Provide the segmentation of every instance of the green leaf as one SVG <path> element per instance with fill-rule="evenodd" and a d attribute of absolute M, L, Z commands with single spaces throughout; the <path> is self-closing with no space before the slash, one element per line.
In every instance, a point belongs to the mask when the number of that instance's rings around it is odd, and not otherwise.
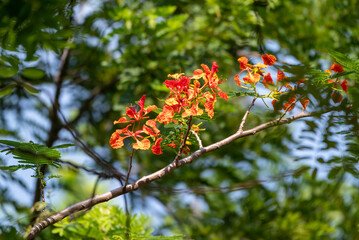
<path fill-rule="evenodd" d="M 343 54 L 335 51 L 333 50 L 328 50 L 328 53 L 333 57 L 335 61 L 344 67 L 348 68 L 349 69 L 353 70 L 357 73 L 359 73 L 359 63 Z"/>
<path fill-rule="evenodd" d="M 51 147 L 51 149 L 55 149 L 64 148 L 73 147 L 77 145 L 73 144 L 61 144 L 63 145 L 59 145 Z"/>
<path fill-rule="evenodd" d="M 328 178 L 330 179 L 334 179 L 342 169 L 342 167 L 338 166 L 334 167 L 333 167 L 328 174 Z"/>
<path fill-rule="evenodd" d="M 25 170 L 31 168 L 35 167 L 33 166 L 35 165 L 13 165 L 9 166 L 0 166 L 0 169 L 3 170 L 8 170 L 14 172 L 20 169 Z"/>
<path fill-rule="evenodd" d="M 8 84 L 4 87 L 0 89 L 0 96 L 4 96 L 9 95 L 12 91 L 17 85 L 15 83 L 12 83 Z"/>
<path fill-rule="evenodd" d="M 55 161 L 61 158 L 61 154 L 59 151 L 46 147 L 48 146 L 37 144 L 32 142 L 26 143 L 7 140 L 0 140 L 0 144 L 3 144 L 11 147 L 1 151 L 7 154 L 13 154 L 14 159 L 18 159 L 18 163 L 31 164 L 35 167 L 38 165 L 47 164 L 57 167 L 61 165 Z"/>
<path fill-rule="evenodd" d="M 33 79 L 40 79 L 44 77 L 45 76 L 45 72 L 43 70 L 35 68 L 28 68 L 24 69 L 21 73 L 22 76 L 26 78 Z"/>
<path fill-rule="evenodd" d="M 31 94 L 36 94 L 40 92 L 41 91 L 35 88 L 31 85 L 28 83 L 23 83 L 23 85 L 22 85 L 25 91 L 26 91 Z"/>
<path fill-rule="evenodd" d="M 10 78 L 16 75 L 17 74 L 17 70 L 14 68 L 6 66 L 0 66 L 0 78 Z"/>

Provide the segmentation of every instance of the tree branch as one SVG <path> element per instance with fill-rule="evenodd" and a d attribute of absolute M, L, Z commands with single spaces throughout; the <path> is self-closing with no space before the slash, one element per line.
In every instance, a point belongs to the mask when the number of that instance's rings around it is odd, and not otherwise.
<path fill-rule="evenodd" d="M 191 127 L 192 116 L 191 115 L 188 121 L 188 127 L 183 140 L 182 145 L 181 145 L 179 150 L 173 162 L 176 164 L 178 164 L 178 161 L 183 150 L 186 145 L 187 138 L 189 134 Z"/>
<path fill-rule="evenodd" d="M 202 148 L 203 148 L 202 142 L 199 136 L 195 131 L 191 130 L 191 132 L 194 136 L 195 135 L 197 141 L 199 145 L 200 150 Z"/>
<path fill-rule="evenodd" d="M 242 132 L 243 130 L 244 125 L 247 117 L 248 116 L 250 111 L 253 106 L 255 101 L 256 101 L 256 99 L 258 98 L 254 97 L 251 104 L 250 105 L 245 113 L 245 114 L 242 119 L 238 132 Z"/>
<path fill-rule="evenodd" d="M 205 147 L 196 151 L 190 155 L 180 160 L 179 159 L 177 165 L 175 160 L 171 163 L 163 168 L 153 173 L 138 179 L 135 183 L 126 185 L 112 190 L 103 194 L 94 196 L 95 197 L 74 204 L 55 214 L 43 220 L 34 226 L 29 233 L 26 239 L 28 240 L 32 239 L 40 232 L 47 227 L 74 213 L 91 207 L 97 204 L 108 201 L 125 193 L 132 192 L 145 185 L 161 178 L 178 168 L 188 164 L 206 153 L 214 151 L 226 145 L 227 145 L 240 138 L 255 134 L 259 132 L 272 127 L 290 123 L 295 120 L 307 117 L 315 116 L 319 116 L 331 111 L 339 111 L 343 109 L 338 106 L 315 112 L 302 113 L 283 119 L 270 121 L 259 125 L 249 130 L 238 132 L 222 140 Z M 351 108 L 350 104 L 347 108 Z"/>

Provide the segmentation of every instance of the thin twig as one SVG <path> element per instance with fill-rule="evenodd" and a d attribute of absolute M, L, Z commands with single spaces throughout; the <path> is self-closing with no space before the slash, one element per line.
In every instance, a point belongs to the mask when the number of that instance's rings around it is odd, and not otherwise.
<path fill-rule="evenodd" d="M 245 114 L 242 119 L 240 126 L 238 130 L 238 132 L 243 132 L 243 128 L 246 120 L 252 107 L 253 107 L 254 103 L 255 102 L 257 98 L 255 97 L 254 97 L 251 104 L 250 105 L 245 113 Z"/>
<path fill-rule="evenodd" d="M 59 111 L 60 116 L 62 117 L 62 121 L 64 122 L 64 126 L 67 131 L 69 131 L 72 136 L 80 145 L 79 145 L 84 152 L 88 155 L 97 163 L 101 166 L 109 170 L 113 175 L 116 179 L 120 180 L 124 179 L 124 174 L 123 174 L 119 172 L 110 164 L 102 158 L 95 152 L 83 142 L 78 133 L 75 129 L 72 129 L 65 117 L 63 113 Z"/>
<path fill-rule="evenodd" d="M 72 205 L 53 215 L 43 220 L 34 226 L 29 233 L 26 239 L 28 240 L 33 239 L 36 235 L 47 227 L 74 213 L 85 209 L 97 204 L 108 201 L 119 196 L 136 190 L 144 186 L 149 183 L 157 180 L 172 172 L 176 169 L 185 165 L 192 163 L 193 161 L 206 153 L 214 151 L 226 145 L 227 145 L 240 138 L 255 134 L 269 128 L 290 123 L 295 120 L 307 117 L 318 116 L 333 111 L 343 111 L 342 107 L 338 106 L 315 112 L 302 113 L 283 119 L 270 121 L 259 125 L 251 129 L 241 132 L 237 132 L 222 140 L 205 147 L 178 161 L 178 164 L 173 162 L 161 169 L 151 174 L 142 177 L 135 182 L 134 183 L 119 187 L 103 194 L 97 195 L 93 198 L 82 201 Z M 345 108 L 349 109 L 353 106 L 349 105 Z"/>
<path fill-rule="evenodd" d="M 196 132 L 192 130 L 191 129 L 191 134 L 192 132 L 193 136 L 194 134 L 198 142 L 200 150 L 201 149 L 203 148 L 202 142 L 200 138 Z"/>
<path fill-rule="evenodd" d="M 128 181 L 132 168 L 132 163 L 134 152 L 135 149 L 133 147 L 132 152 L 129 160 L 129 164 L 128 171 L 126 177 L 125 183 L 124 185 L 125 187 L 128 183 Z"/>
<path fill-rule="evenodd" d="M 83 166 L 75 164 L 75 163 L 68 161 L 57 159 L 56 161 L 60 163 L 66 164 L 76 169 L 80 169 L 90 173 L 92 173 L 98 176 L 99 177 L 106 179 L 112 178 L 116 178 L 116 177 L 113 173 L 101 172 L 91 169 L 89 169 Z"/>
<path fill-rule="evenodd" d="M 298 100 L 297 100 L 293 102 L 292 102 L 285 110 L 277 120 L 280 121 L 282 119 L 292 106 L 298 102 Z"/>
<path fill-rule="evenodd" d="M 181 146 L 173 162 L 175 162 L 176 166 L 178 163 L 178 161 L 183 150 L 186 145 L 187 138 L 190 131 L 191 127 L 192 116 L 191 115 L 188 121 L 188 128 L 185 135 Z"/>

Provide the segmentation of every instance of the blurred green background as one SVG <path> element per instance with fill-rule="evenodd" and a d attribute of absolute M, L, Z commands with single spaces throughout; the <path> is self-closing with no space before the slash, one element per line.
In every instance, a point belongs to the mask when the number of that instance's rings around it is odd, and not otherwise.
<path fill-rule="evenodd" d="M 203 63 L 209 65 L 215 60 L 219 66 L 219 75 L 227 80 L 222 89 L 227 92 L 239 90 L 232 78 L 239 71 L 237 57 L 246 56 L 256 61 L 262 53 L 274 54 L 282 64 L 300 64 L 300 72 L 312 68 L 327 70 L 333 61 L 327 51 L 331 49 L 357 59 L 359 51 L 359 0 L 334 0 L 252 0 L 162 1 L 136 0 L 122 1 L 2 0 L 0 7 L 0 138 L 26 141 L 32 141 L 49 147 L 63 143 L 74 143 L 78 146 L 63 150 L 63 159 L 96 171 L 107 171 L 97 158 L 103 159 L 121 171 L 126 172 L 130 149 L 112 150 L 107 142 L 115 128 L 112 123 L 125 113 L 125 108 L 146 94 L 146 104 L 161 104 L 168 92 L 162 83 L 170 73 L 184 72 L 189 75 Z M 128 196 L 128 209 L 133 213 L 144 213 L 152 219 L 153 235 L 184 235 L 188 239 L 358 239 L 359 201 L 357 162 L 359 158 L 358 141 L 358 111 L 355 107 L 352 112 L 337 112 L 264 131 L 237 141 L 216 151 Z M 37 180 L 29 176 L 33 174 L 30 170 L 13 172 L 0 171 L 0 234 L 0 239 L 14 239 L 24 233 L 24 229 L 37 215 L 30 207 L 40 200 Z M 101 193 L 119 186 L 118 181 L 101 178 L 97 186 L 96 174 L 64 165 L 59 169 L 50 167 L 42 169 L 46 175 L 58 174 L 62 177 L 50 180 L 45 190 L 49 211 L 58 211 L 67 206 L 90 197 L 96 184 L 96 193 Z M 217 141 L 237 131 L 241 119 L 250 102 L 250 97 L 231 97 L 229 101 L 219 100 L 216 106 L 215 119 L 202 123 L 206 130 L 201 136 L 204 146 Z M 160 169 L 172 161 L 175 154 L 169 151 L 157 157 L 149 152 L 139 151 L 135 154 L 132 180 Z M 275 112 L 258 103 L 248 119 L 246 129 L 275 118 Z M 330 96 L 308 84 L 308 92 L 311 102 L 308 110 L 313 111 L 327 107 Z M 348 95 L 343 102 L 358 103 L 357 75 L 351 75 Z M 60 239 L 59 233 L 49 226 L 37 239 Z M 1 166 L 16 164 L 14 159 L 1 155 Z M 111 202 L 124 209 L 123 196 Z M 97 239 L 83 235 L 71 238 L 69 234 L 63 239 Z M 109 207 L 115 218 L 119 211 Z"/>

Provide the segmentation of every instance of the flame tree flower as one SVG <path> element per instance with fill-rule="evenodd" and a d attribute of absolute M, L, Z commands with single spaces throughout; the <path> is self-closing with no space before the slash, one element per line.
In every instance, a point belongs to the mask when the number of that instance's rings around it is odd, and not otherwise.
<path fill-rule="evenodd" d="M 152 139 L 154 143 L 151 149 L 154 154 L 163 154 L 160 146 L 162 139 L 158 136 L 160 136 L 160 132 L 156 125 L 156 121 L 152 119 L 147 120 L 143 125 L 140 120 L 148 119 L 149 117 L 145 115 L 158 108 L 156 107 L 158 106 L 152 105 L 145 107 L 145 100 L 146 96 L 144 94 L 138 103 L 139 111 L 135 106 L 127 107 L 125 115 L 129 118 L 129 121 L 126 117 L 122 117 L 118 120 L 113 122 L 115 123 L 113 124 L 128 123 L 128 125 L 122 129 L 117 129 L 112 135 L 110 139 L 110 143 L 111 147 L 115 149 L 122 148 L 124 145 L 124 139 L 128 138 L 132 138 L 135 142 L 133 145 L 133 149 L 140 149 L 145 150 L 150 149 L 151 145 L 150 139 Z"/>

